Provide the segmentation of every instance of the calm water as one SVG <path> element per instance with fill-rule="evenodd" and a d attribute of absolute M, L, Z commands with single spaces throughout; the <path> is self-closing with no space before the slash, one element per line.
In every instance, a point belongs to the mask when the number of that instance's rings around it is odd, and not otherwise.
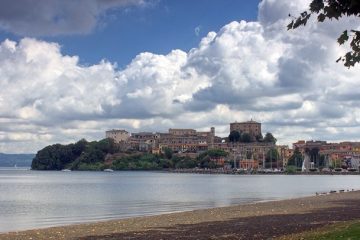
<path fill-rule="evenodd" d="M 316 192 L 343 189 L 360 189 L 360 176 L 290 176 L 280 175 L 272 176 L 258 175 L 252 176 L 230 175 L 204 175 L 149 172 L 47 172 L 12 170 L 4 170 L 0 171 L 0 232 L 35 228 L 112 219 L 172 212 L 203 208 L 226 206 L 235 204 L 289 198 L 312 195 Z"/>

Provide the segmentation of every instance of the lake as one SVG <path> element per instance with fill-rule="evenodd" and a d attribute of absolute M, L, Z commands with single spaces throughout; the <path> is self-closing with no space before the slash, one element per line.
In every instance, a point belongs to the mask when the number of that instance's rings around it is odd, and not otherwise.
<path fill-rule="evenodd" d="M 4 232 L 78 223 L 142 216 L 205 208 L 219 207 L 245 203 L 292 198 L 313 195 L 317 192 L 345 189 L 360 189 L 360 176 L 330 176 L 280 175 L 216 175 L 182 174 L 158 172 L 82 172 L 30 171 L 6 169 L 1 169 L 0 174 L 0 232 Z"/>

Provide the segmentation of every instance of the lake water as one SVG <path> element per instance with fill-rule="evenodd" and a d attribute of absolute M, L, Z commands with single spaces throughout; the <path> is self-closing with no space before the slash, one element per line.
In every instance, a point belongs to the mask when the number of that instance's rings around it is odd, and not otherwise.
<path fill-rule="evenodd" d="M 252 175 L 212 175 L 182 174 L 155 172 L 56 172 L 8 170 L 1 169 L 0 174 L 0 232 L 29 229 L 44 227 L 70 224 L 157 214 L 196 209 L 226 206 L 237 204 L 299 197 L 313 195 L 317 192 L 345 189 L 360 189 L 360 176 L 320 176 Z"/>

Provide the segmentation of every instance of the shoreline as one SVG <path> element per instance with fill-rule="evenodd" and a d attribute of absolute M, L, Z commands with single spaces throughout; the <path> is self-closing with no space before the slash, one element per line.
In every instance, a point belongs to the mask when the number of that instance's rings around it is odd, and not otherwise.
<path fill-rule="evenodd" d="M 204 174 L 219 174 L 240 175 L 344 175 L 342 176 L 351 175 L 360 175 L 360 172 L 356 171 L 350 172 L 339 172 L 335 171 L 329 172 L 315 172 L 317 171 L 311 172 L 312 171 L 306 172 L 297 172 L 293 173 L 281 172 L 282 171 L 276 172 L 247 172 L 230 170 L 218 169 L 170 169 L 168 170 L 163 170 L 164 172 L 177 173 L 183 173 Z"/>
<path fill-rule="evenodd" d="M 149 169 L 151 170 L 145 169 L 135 169 L 133 170 L 113 170 L 113 172 L 152 172 L 175 173 L 181 173 L 204 174 L 213 174 L 236 175 L 309 175 L 322 176 L 320 175 L 328 176 L 334 175 L 338 176 L 355 175 L 360 175 L 360 171 L 339 172 L 341 171 L 321 172 L 317 171 L 301 172 L 288 173 L 283 171 L 273 172 L 243 171 L 239 171 L 220 169 Z M 40 170 L 23 167 L 16 168 L 12 168 L 0 167 L 0 170 L 16 170 L 48 172 L 60 172 L 63 170 Z M 105 172 L 102 170 L 72 170 L 68 172 Z"/>
<path fill-rule="evenodd" d="M 212 237 L 224 239 L 262 239 L 268 236 L 283 236 L 287 234 L 298 233 L 307 230 L 325 226 L 334 222 L 360 219 L 360 190 L 351 192 L 338 193 L 282 200 L 277 200 L 237 205 L 226 207 L 193 210 L 189 211 L 114 220 L 37 229 L 6 233 L 0 233 L 0 239 L 84 239 L 88 240 L 107 239 L 121 239 L 125 238 L 138 239 L 208 239 Z M 254 234 L 256 238 L 248 238 Z M 278 230 L 267 229 L 271 227 Z M 264 224 L 254 224 L 259 222 Z"/>

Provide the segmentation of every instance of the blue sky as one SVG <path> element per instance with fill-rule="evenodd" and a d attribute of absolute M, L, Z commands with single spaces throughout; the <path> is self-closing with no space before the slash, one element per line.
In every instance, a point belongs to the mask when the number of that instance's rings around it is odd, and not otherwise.
<path fill-rule="evenodd" d="M 262 123 L 262 133 L 272 132 L 280 144 L 290 144 L 298 140 L 360 141 L 360 94 L 359 67 L 348 69 L 335 60 L 346 52 L 346 46 L 339 46 L 335 40 L 345 29 L 360 28 L 358 19 L 345 17 L 337 21 L 329 21 L 319 24 L 312 18 L 302 29 L 287 31 L 286 26 L 290 20 L 288 14 L 296 15 L 307 9 L 310 0 L 268 0 L 256 1 L 222 0 L 80 0 L 73 1 L 53 0 L 1 0 L 0 8 L 0 152 L 13 153 L 35 152 L 49 144 L 74 142 L 82 138 L 89 140 L 100 140 L 108 129 L 125 129 L 130 132 L 147 131 L 166 131 L 170 128 L 191 128 L 203 131 L 215 127 L 217 136 L 228 136 L 230 122 L 253 119 Z"/>
<path fill-rule="evenodd" d="M 80 56 L 80 59 L 83 64 L 94 64 L 103 59 L 118 63 L 119 68 L 126 66 L 137 54 L 143 52 L 150 52 L 160 54 L 165 54 L 169 52 L 173 49 L 180 49 L 187 51 L 197 46 L 201 38 L 211 31 L 218 31 L 221 27 L 230 22 L 239 20 L 254 21 L 257 19 L 257 10 L 259 1 L 231 0 L 198 0 L 194 1 L 188 0 L 183 1 L 179 0 L 160 0 L 158 1 L 153 1 L 147 6 L 140 7 L 136 6 L 132 6 L 121 8 L 110 9 L 101 17 L 101 21 L 90 33 L 70 34 L 62 34 L 58 36 L 51 37 L 47 36 L 36 36 L 39 38 L 47 41 L 58 42 L 62 47 L 62 51 L 64 54 Z M 8 38 L 16 40 L 32 34 L 14 34 L 2 31 L 0 37 L 3 39 Z M 200 29 L 197 36 L 195 32 L 196 28 Z"/>

